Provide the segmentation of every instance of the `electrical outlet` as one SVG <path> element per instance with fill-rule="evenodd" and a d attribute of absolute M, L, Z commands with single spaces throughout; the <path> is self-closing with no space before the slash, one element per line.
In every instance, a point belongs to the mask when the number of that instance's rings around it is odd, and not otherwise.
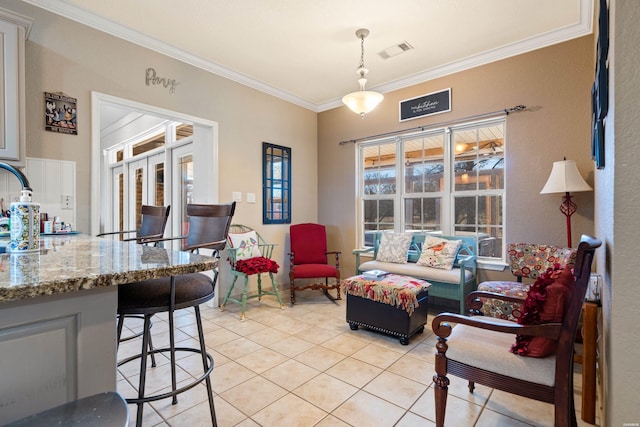
<path fill-rule="evenodd" d="M 61 202 L 62 206 L 61 209 L 66 210 L 72 210 L 72 196 L 68 195 L 62 195 L 61 198 L 62 199 Z"/>

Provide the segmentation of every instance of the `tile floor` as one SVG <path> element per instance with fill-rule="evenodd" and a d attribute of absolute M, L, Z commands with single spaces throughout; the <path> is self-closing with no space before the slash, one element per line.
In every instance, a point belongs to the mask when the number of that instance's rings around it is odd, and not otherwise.
<path fill-rule="evenodd" d="M 297 292 L 297 305 L 280 310 L 275 297 L 267 296 L 260 302 L 254 299 L 248 303 L 246 321 L 239 322 L 239 305 L 229 304 L 224 312 L 202 305 L 202 312 L 206 343 L 215 361 L 212 379 L 218 426 L 315 426 L 319 427 L 360 426 L 434 426 L 434 401 L 432 385 L 435 338 L 430 328 L 431 318 L 436 311 L 430 312 L 424 333 L 414 336 L 407 346 L 400 345 L 398 340 L 363 328 L 352 332 L 345 320 L 346 301 L 330 302 L 320 291 Z M 447 426 L 553 426 L 553 405 L 530 400 L 478 385 L 471 395 L 464 381 L 451 376 L 446 418 Z M 143 426 L 202 426 L 211 425 L 205 386 L 200 385 L 179 396 L 177 406 L 168 399 L 145 405 Z M 176 313 L 176 341 L 188 346 L 197 346 L 193 337 L 197 335 L 193 310 L 182 310 Z M 135 397 L 139 365 L 137 361 L 119 367 L 118 391 L 126 397 Z M 152 393 L 167 387 L 170 379 L 167 357 L 158 356 L 158 366 L 147 374 L 147 390 Z M 184 355 L 179 360 L 178 381 L 185 384 L 191 373 L 201 373 L 201 361 L 198 354 Z M 168 324 L 164 316 L 155 316 L 152 331 L 155 346 L 168 344 Z M 118 355 L 119 360 L 140 351 L 140 339 L 121 344 Z M 580 407 L 580 373 L 575 373 L 576 405 Z M 139 330 L 141 323 L 133 320 L 126 324 L 132 331 Z M 130 405 L 131 425 L 135 425 L 135 405 Z M 589 426 L 581 420 L 578 413 L 579 426 Z"/>

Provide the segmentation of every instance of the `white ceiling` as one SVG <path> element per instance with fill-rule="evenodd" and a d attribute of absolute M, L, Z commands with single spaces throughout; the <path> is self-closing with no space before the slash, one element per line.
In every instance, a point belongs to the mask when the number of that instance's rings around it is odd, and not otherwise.
<path fill-rule="evenodd" d="M 53 12 L 163 53 L 204 69 L 318 112 L 339 106 L 342 95 L 358 89 L 356 70 L 360 59 L 360 43 L 354 32 L 359 28 L 368 28 L 371 33 L 365 40 L 365 64 L 369 70 L 367 88 L 384 93 L 458 71 L 591 33 L 593 16 L 593 0 L 371 0 L 363 1 L 339 0 L 22 0 Z M 385 60 L 377 53 L 403 42 L 408 42 L 413 49 Z"/>

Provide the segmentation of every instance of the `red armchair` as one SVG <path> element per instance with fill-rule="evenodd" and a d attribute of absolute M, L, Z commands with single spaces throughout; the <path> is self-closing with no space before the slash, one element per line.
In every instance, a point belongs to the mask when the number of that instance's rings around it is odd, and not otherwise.
<path fill-rule="evenodd" d="M 295 291 L 310 289 L 314 290 L 321 289 L 330 300 L 341 299 L 340 292 L 340 278 L 339 257 L 341 252 L 327 251 L 326 230 L 324 225 L 309 223 L 290 225 L 290 270 L 289 275 L 290 281 L 291 301 L 292 305 L 296 303 Z M 296 279 L 323 279 L 320 283 L 316 282 L 310 283 L 306 280 L 304 285 L 296 285 Z M 335 255 L 335 265 L 328 264 L 328 257 L 331 254 Z M 331 296 L 328 292 L 331 288 L 336 290 L 336 297 Z M 330 284 L 328 279 L 335 279 L 335 283 Z"/>

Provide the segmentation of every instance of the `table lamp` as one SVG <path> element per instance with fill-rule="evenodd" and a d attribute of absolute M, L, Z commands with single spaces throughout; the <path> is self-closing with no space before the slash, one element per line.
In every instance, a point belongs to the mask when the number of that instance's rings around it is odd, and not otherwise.
<path fill-rule="evenodd" d="M 563 197 L 563 201 L 559 209 L 566 216 L 567 236 L 568 247 L 572 247 L 571 230 L 571 216 L 577 211 L 577 206 L 571 199 L 570 192 L 591 191 L 592 187 L 585 182 L 577 168 L 575 161 L 565 159 L 561 161 L 554 162 L 551 173 L 540 194 L 557 193 L 566 193 Z"/>

